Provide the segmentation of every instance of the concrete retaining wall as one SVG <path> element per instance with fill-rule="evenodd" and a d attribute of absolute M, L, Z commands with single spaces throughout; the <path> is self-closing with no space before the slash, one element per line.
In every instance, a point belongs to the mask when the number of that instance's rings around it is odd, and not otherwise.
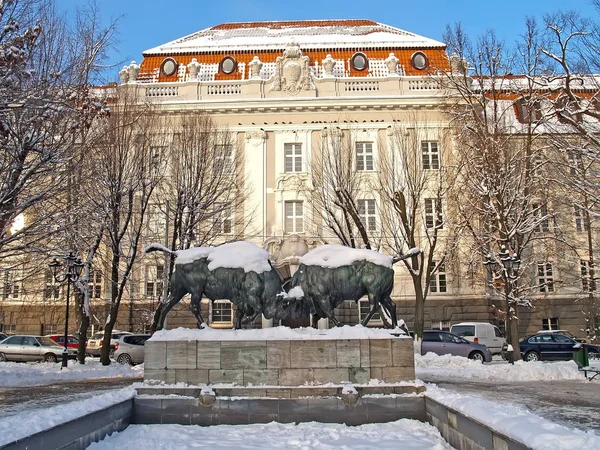
<path fill-rule="evenodd" d="M 133 398 L 104 409 L 78 418 L 0 447 L 1 450 L 42 450 L 57 449 L 80 450 L 86 449 L 91 443 L 99 441 L 116 431 L 122 431 L 129 425 L 133 412 Z"/>
<path fill-rule="evenodd" d="M 349 382 L 365 384 L 374 379 L 389 383 L 415 380 L 413 345 L 412 339 L 389 336 L 391 338 L 335 340 L 282 340 L 252 341 L 147 341 L 145 348 L 145 380 L 161 381 L 169 384 L 181 382 L 192 384 L 234 383 L 243 386 L 253 385 L 288 386 Z"/>
<path fill-rule="evenodd" d="M 488 426 L 468 417 L 457 411 L 429 398 L 425 397 L 425 409 L 427 420 L 430 424 L 436 427 L 447 442 L 455 448 L 459 450 L 529 450 L 530 448 L 515 440 L 493 430 Z"/>

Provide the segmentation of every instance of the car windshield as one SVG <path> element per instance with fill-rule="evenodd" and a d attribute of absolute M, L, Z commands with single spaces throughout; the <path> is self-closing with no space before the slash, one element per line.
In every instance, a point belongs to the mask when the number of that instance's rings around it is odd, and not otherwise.
<path fill-rule="evenodd" d="M 37 337 L 37 339 L 42 345 L 47 346 L 58 346 L 56 342 L 50 338 L 48 337 Z"/>
<path fill-rule="evenodd" d="M 451 332 L 459 336 L 475 336 L 475 327 L 471 325 L 460 325 L 458 326 L 453 326 Z"/>

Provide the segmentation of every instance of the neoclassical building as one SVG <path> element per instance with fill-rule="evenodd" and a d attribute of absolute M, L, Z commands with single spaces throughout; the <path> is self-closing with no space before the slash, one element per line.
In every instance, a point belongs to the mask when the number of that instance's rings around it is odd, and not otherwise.
<path fill-rule="evenodd" d="M 452 156 L 452 140 L 448 138 L 449 117 L 442 111 L 447 92 L 440 90 L 432 77 L 432 68 L 451 70 L 445 44 L 390 26 L 368 20 L 318 20 L 310 21 L 227 23 L 206 29 L 145 51 L 140 64 L 133 62 L 120 71 L 121 89 L 130 89 L 166 114 L 176 117 L 200 112 L 209 114 L 236 137 L 237 151 L 242 151 L 245 179 L 251 188 L 242 208 L 232 212 L 222 233 L 226 241 L 243 222 L 243 237 L 269 250 L 275 266 L 285 278 L 293 274 L 303 254 L 323 242 L 337 242 L 336 236 L 323 222 L 322 216 L 310 198 L 313 163 L 326 150 L 322 137 L 337 133 L 352 134 L 352 168 L 366 178 L 377 177 L 377 162 L 389 153 L 398 136 L 411 136 L 423 170 L 431 172 L 435 179 Z M 443 328 L 462 321 L 495 321 L 489 307 L 497 300 L 487 294 L 483 265 L 454 263 L 450 268 L 442 266 L 431 281 L 426 307 L 426 327 Z M 141 258 L 133 278 L 132 298 L 122 306 L 117 328 L 141 331 L 148 326 L 153 307 L 162 295 L 164 267 L 160 255 Z M 573 304 L 573 293 L 559 289 L 544 293 L 544 305 L 521 313 L 521 333 L 532 332 L 549 326 L 569 329 L 579 335 L 581 326 L 580 308 Z M 414 315 L 414 290 L 404 267 L 397 265 L 393 299 L 398 306 L 398 315 L 411 325 Z M 377 193 L 365 190 L 358 201 L 358 211 L 369 232 L 376 238 L 384 232 Z M 214 326 L 231 326 L 235 311 L 226 300 L 210 305 L 206 302 L 203 313 Z M 0 318 L 6 331 L 40 332 L 37 321 L 5 313 Z M 104 323 L 103 299 L 107 294 L 101 274 L 93 279 L 95 327 Z M 336 313 L 343 323 L 357 323 L 366 310 L 366 303 L 347 302 Z M 448 206 L 424 199 L 423 229 L 432 227 Z M 169 318 L 168 327 L 180 325 L 194 326 L 192 317 L 183 306 Z M 147 244 L 164 234 L 161 216 L 149 219 L 155 233 L 147 235 Z M 417 118 L 422 125 L 418 135 L 405 126 Z M 544 266 L 543 276 L 557 276 L 556 268 Z M 60 324 L 60 313 L 44 330 Z M 253 326 L 273 326 L 263 319 Z M 6 293 L 4 300 L 17 300 L 11 292 Z"/>

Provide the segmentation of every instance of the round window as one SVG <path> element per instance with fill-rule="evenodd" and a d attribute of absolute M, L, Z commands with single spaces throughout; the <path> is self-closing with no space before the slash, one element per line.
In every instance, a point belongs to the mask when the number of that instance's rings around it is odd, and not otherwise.
<path fill-rule="evenodd" d="M 352 56 L 351 61 L 352 67 L 356 70 L 361 71 L 365 70 L 368 66 L 368 60 L 367 56 L 363 53 L 357 52 L 359 53 L 356 53 Z"/>
<path fill-rule="evenodd" d="M 161 68 L 161 72 L 166 76 L 171 76 L 175 74 L 177 70 L 178 66 L 177 62 L 172 58 L 166 58 L 162 63 Z"/>
<path fill-rule="evenodd" d="M 412 64 L 415 69 L 422 70 L 428 67 L 428 59 L 426 55 L 422 52 L 417 52 L 412 55 L 411 60 Z"/>
<path fill-rule="evenodd" d="M 227 56 L 221 60 L 220 65 L 220 71 L 226 74 L 230 74 L 234 72 L 236 70 L 237 66 L 237 62 L 234 58 L 230 56 Z"/>

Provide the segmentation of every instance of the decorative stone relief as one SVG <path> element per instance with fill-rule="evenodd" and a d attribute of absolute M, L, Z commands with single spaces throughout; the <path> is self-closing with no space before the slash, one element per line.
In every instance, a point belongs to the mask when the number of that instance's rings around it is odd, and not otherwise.
<path fill-rule="evenodd" d="M 259 130 L 257 131 L 246 131 L 245 134 L 246 141 L 253 144 L 255 146 L 262 145 L 263 141 L 267 139 L 267 133 L 263 130 Z"/>
<path fill-rule="evenodd" d="M 315 89 L 311 81 L 309 67 L 309 57 L 303 56 L 298 44 L 292 41 L 285 49 L 282 57 L 277 57 L 273 84 L 270 89 L 272 91 L 282 91 L 292 95 L 296 95 L 302 90 L 311 90 Z"/>
<path fill-rule="evenodd" d="M 127 66 L 123 66 L 123 69 L 119 72 L 119 76 L 121 80 L 121 84 L 125 84 L 127 83 L 129 79 L 129 75 L 128 68 Z"/>
<path fill-rule="evenodd" d="M 333 70 L 336 64 L 336 60 L 332 58 L 331 54 L 327 54 L 325 59 L 322 60 L 322 66 L 326 73 L 322 76 L 325 77 L 334 77 L 333 72 Z"/>
<path fill-rule="evenodd" d="M 135 82 L 140 71 L 140 66 L 134 61 L 133 60 L 129 66 L 127 67 L 129 78 L 128 82 L 133 83 L 131 82 Z"/>
<path fill-rule="evenodd" d="M 250 79 L 260 79 L 260 72 L 262 68 L 263 64 L 260 60 L 258 56 L 254 56 L 252 60 L 248 65 L 250 69 Z"/>
<path fill-rule="evenodd" d="M 336 126 L 337 127 L 328 128 L 324 128 L 321 133 L 322 133 L 322 137 L 329 137 L 337 139 L 341 138 L 343 136 L 343 132 L 340 128 Z"/>
<path fill-rule="evenodd" d="M 192 80 L 197 80 L 199 71 L 201 65 L 198 63 L 196 58 L 193 58 L 189 64 L 187 66 L 189 73 L 189 79 Z"/>
<path fill-rule="evenodd" d="M 399 59 L 393 54 L 395 53 L 390 53 L 388 57 L 385 59 L 385 63 L 388 69 L 388 76 L 399 76 L 398 71 L 398 65 Z"/>

